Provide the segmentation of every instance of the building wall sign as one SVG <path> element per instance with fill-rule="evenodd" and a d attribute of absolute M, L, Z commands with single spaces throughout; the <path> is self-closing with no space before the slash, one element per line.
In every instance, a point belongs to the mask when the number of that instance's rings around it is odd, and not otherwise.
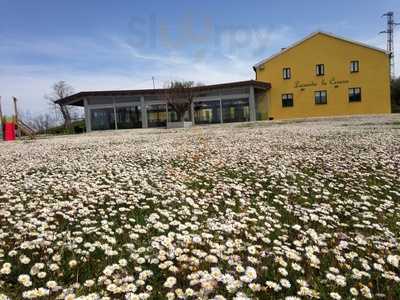
<path fill-rule="evenodd" d="M 330 81 L 329 79 L 329 84 L 334 85 L 348 84 L 349 82 L 349 80 L 336 80 L 336 79 L 334 76 Z M 322 81 L 324 83 L 320 83 L 323 85 L 327 85 L 326 82 L 325 83 L 323 79 Z"/>
<path fill-rule="evenodd" d="M 296 81 L 295 84 L 294 88 L 300 88 L 313 87 L 318 85 L 317 83 L 313 81 L 307 83 L 299 82 L 301 81 Z"/>
<path fill-rule="evenodd" d="M 322 79 L 319 83 L 315 81 L 307 82 L 296 81 L 295 84 L 294 88 L 299 88 L 303 89 L 309 87 L 324 86 L 331 85 L 338 86 L 336 85 L 348 84 L 349 82 L 349 80 L 338 80 L 334 77 L 333 77 L 329 80 Z"/>

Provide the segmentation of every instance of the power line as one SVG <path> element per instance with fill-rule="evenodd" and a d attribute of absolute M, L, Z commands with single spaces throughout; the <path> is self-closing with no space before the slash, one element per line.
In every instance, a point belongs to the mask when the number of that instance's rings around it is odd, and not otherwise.
<path fill-rule="evenodd" d="M 383 34 L 387 34 L 387 50 L 389 54 L 390 62 L 390 66 L 391 78 L 394 79 L 395 77 L 395 73 L 394 44 L 394 31 L 396 26 L 400 24 L 400 23 L 396 23 L 394 20 L 394 12 L 390 11 L 381 16 L 387 18 L 387 27 L 386 31 L 382 31 L 379 33 Z"/>

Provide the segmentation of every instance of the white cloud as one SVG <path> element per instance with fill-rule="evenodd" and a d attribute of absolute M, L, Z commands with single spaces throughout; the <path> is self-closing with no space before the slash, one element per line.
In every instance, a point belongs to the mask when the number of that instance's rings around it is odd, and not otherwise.
<path fill-rule="evenodd" d="M 7 44 L 0 42 L 0 91 L 6 113 L 12 114 L 11 96 L 17 96 L 20 100 L 20 110 L 29 110 L 33 113 L 45 112 L 48 108 L 47 101 L 44 97 L 53 83 L 59 80 L 65 80 L 74 87 L 76 91 L 90 90 L 133 89 L 152 88 L 152 76 L 155 77 L 157 87 L 162 87 L 167 80 L 191 80 L 208 84 L 250 79 L 255 77 L 252 66 L 260 60 L 278 51 L 301 37 L 295 35 L 289 27 L 274 28 L 239 28 L 227 29 L 220 32 L 215 42 L 208 45 L 191 45 L 186 48 L 176 49 L 143 49 L 132 47 L 128 40 L 122 37 L 102 37 L 98 38 L 66 37 L 50 40 L 7 40 Z M 359 40 L 378 47 L 385 48 L 385 36 L 376 36 L 371 38 L 360 38 Z M 396 39 L 396 52 L 397 74 L 400 74 L 400 43 Z M 30 64 L 23 63 L 28 60 Z M 35 57 L 30 61 L 31 56 Z"/>
<path fill-rule="evenodd" d="M 33 114 L 44 112 L 48 109 L 47 100 L 43 97 L 46 93 L 50 92 L 50 88 L 53 83 L 59 80 L 64 80 L 74 87 L 75 91 L 94 90 L 142 89 L 145 88 L 152 88 L 152 76 L 155 76 L 157 87 L 162 87 L 165 82 L 171 80 L 191 80 L 207 84 L 231 81 L 252 79 L 253 75 L 251 68 L 240 68 L 236 65 L 223 64 L 219 62 L 205 61 L 193 63 L 172 64 L 166 67 L 155 70 L 143 70 L 143 72 L 132 72 L 132 76 L 126 72 L 120 73 L 109 70 L 102 72 L 80 71 L 74 71 L 41 66 L 37 67 L 25 66 L 8 67 L 6 72 L 0 72 L 0 88 L 3 99 L 4 110 L 8 114 L 12 114 L 12 108 L 11 97 L 16 96 L 19 100 L 20 110 L 26 111 L 30 110 Z"/>
<path fill-rule="evenodd" d="M 223 31 L 220 38 L 222 51 L 228 55 L 247 55 L 248 57 L 252 57 L 260 55 L 265 55 L 265 51 L 270 53 L 277 51 L 277 47 L 282 46 L 286 46 L 292 41 L 293 33 L 290 27 L 284 26 L 275 29 L 265 28 L 250 28 L 234 29 Z"/>
<path fill-rule="evenodd" d="M 171 80 L 191 80 L 208 84 L 250 79 L 255 77 L 251 67 L 259 60 L 259 52 L 265 49 L 266 55 L 270 49 L 279 49 L 279 44 L 285 42 L 289 31 L 288 27 L 275 30 L 257 29 L 248 29 L 247 34 L 252 37 L 240 48 L 234 43 L 241 43 L 240 36 L 246 34 L 245 30 L 222 32 L 216 44 L 205 47 L 174 49 L 158 49 L 152 52 L 147 49 L 138 49 L 131 46 L 128 41 L 120 37 L 105 37 L 97 38 L 67 37 L 49 40 L 8 40 L 7 44 L 0 42 L 0 91 L 3 98 L 4 111 L 8 114 L 12 114 L 11 96 L 19 97 L 20 110 L 30 111 L 34 114 L 47 111 L 48 105 L 44 95 L 49 92 L 53 83 L 59 80 L 64 80 L 74 87 L 76 91 L 89 90 L 96 90 L 148 88 L 152 88 L 152 75 L 156 78 L 157 87 L 162 87 L 165 82 Z M 33 57 L 31 64 L 20 63 L 19 61 L 29 61 Z"/>
<path fill-rule="evenodd" d="M 48 102 L 44 96 L 49 93 L 52 85 L 59 80 L 64 80 L 74 87 L 75 91 L 92 90 L 123 89 L 132 89 L 137 88 L 150 87 L 149 83 L 141 85 L 140 79 L 137 78 L 111 72 L 107 73 L 86 72 L 56 69 L 42 66 L 37 67 L 27 66 L 17 66 L 14 70 L 13 66 L 6 69 L 10 72 L 0 74 L 0 86 L 5 114 L 12 114 L 13 112 L 11 97 L 16 96 L 19 100 L 19 109 L 22 111 L 29 111 L 35 114 L 45 112 L 49 109 Z"/>

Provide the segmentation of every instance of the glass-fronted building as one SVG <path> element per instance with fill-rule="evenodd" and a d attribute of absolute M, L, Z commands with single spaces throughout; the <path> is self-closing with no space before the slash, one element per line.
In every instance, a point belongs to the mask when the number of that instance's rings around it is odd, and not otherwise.
<path fill-rule="evenodd" d="M 84 106 L 87 131 L 98 130 L 107 130 L 141 128 L 166 127 L 168 122 L 178 122 L 178 115 L 164 98 L 165 89 L 149 89 L 143 90 L 99 91 L 83 92 L 58 100 L 65 105 Z M 267 83 L 251 80 L 246 81 L 196 87 L 192 88 L 194 97 L 191 109 L 185 113 L 185 121 L 198 125 L 253 121 L 265 119 L 262 112 L 265 107 L 266 92 L 271 86 Z"/>

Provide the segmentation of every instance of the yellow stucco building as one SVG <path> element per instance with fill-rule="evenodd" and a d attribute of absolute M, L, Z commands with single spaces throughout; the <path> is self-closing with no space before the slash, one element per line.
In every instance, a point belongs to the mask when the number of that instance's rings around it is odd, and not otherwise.
<path fill-rule="evenodd" d="M 256 80 L 270 83 L 271 87 L 267 92 L 258 96 L 256 100 L 258 119 L 281 119 L 358 114 L 377 114 L 390 113 L 390 74 L 389 57 L 386 51 L 323 32 L 316 32 L 295 44 L 268 58 L 255 65 Z"/>

